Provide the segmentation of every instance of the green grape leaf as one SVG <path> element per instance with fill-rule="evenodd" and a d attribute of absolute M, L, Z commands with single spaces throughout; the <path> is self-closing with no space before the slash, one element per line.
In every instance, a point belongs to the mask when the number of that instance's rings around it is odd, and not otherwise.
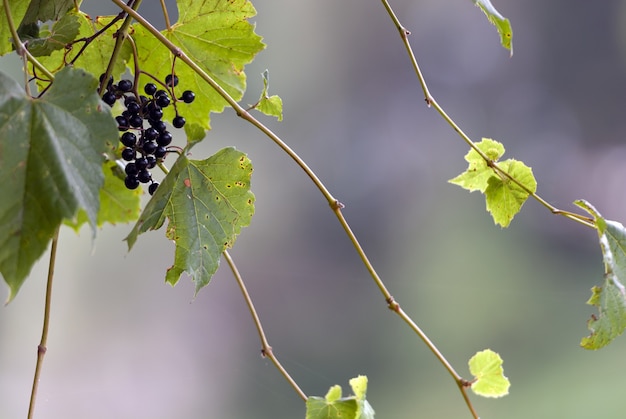
<path fill-rule="evenodd" d="M 588 337 L 584 337 L 581 341 L 581 346 L 586 349 L 599 349 L 607 345 L 626 330 L 626 289 L 624 285 L 626 281 L 626 230 L 622 224 L 614 221 L 604 219 L 592 205 L 582 199 L 574 203 L 589 212 L 594 217 L 599 237 L 599 242 L 603 257 L 605 272 L 603 286 L 593 286 L 592 295 L 586 304 L 598 307 L 598 316 L 593 315 L 588 322 L 588 327 L 591 333 Z"/>
<path fill-rule="evenodd" d="M 84 209 L 95 235 L 99 205 L 99 191 L 103 183 L 102 154 L 110 144 L 118 141 L 116 124 L 109 111 L 96 94 L 98 80 L 83 71 L 68 67 L 58 73 L 50 90 L 40 99 L 33 99 L 25 95 L 24 90 L 12 79 L 0 72 L 0 164 L 0 272 L 10 289 L 9 301 L 13 299 L 35 262 L 43 253 L 56 230 L 63 220 L 75 218 L 80 208 Z"/>
<path fill-rule="evenodd" d="M 488 19 L 496 28 L 500 36 L 500 41 L 502 46 L 510 51 L 510 55 L 513 56 L 512 38 L 513 34 L 511 25 L 509 20 L 501 15 L 490 2 L 490 0 L 473 0 L 475 5 L 476 5 L 484 12 Z"/>
<path fill-rule="evenodd" d="M 478 190 L 483 194 L 489 185 L 489 179 L 496 176 L 492 168 L 488 166 L 486 161 L 482 158 L 476 150 L 472 149 L 463 157 L 469 164 L 468 168 L 465 172 L 453 179 L 448 181 L 472 192 Z M 497 161 L 505 152 L 504 146 L 498 142 L 488 138 L 484 138 L 475 145 L 489 158 L 493 161 Z"/>
<path fill-rule="evenodd" d="M 338 384 L 331 387 L 324 398 L 315 396 L 309 397 L 306 402 L 306 419 L 373 419 L 375 412 L 369 403 L 366 399 L 367 381 L 367 376 L 359 376 L 350 380 L 350 384 L 355 395 L 347 397 L 342 397 L 342 389 Z"/>
<path fill-rule="evenodd" d="M 3 7 L 0 7 L 0 56 L 13 51 L 13 37 L 10 31 L 5 11 Z M 29 3 L 28 1 L 20 0 L 9 0 L 9 6 L 12 18 L 14 22 L 18 22 L 22 20 L 26 13 Z"/>
<path fill-rule="evenodd" d="M 147 231 L 158 229 L 163 225 L 165 218 L 169 218 L 169 224 L 166 230 L 166 237 L 176 243 L 174 265 L 167 270 L 166 281 L 175 286 L 183 272 L 187 272 L 194 282 L 196 294 L 203 287 L 207 285 L 218 267 L 221 254 L 228 248 L 232 247 L 242 227 L 249 225 L 254 209 L 254 196 L 250 190 L 252 166 L 246 155 L 232 148 L 225 148 L 207 159 L 201 161 L 188 159 L 184 156 L 179 157 L 145 208 L 136 225 L 126 239 L 130 250 L 136 241 L 138 235 Z"/>
<path fill-rule="evenodd" d="M 53 51 L 64 49 L 66 45 L 75 39 L 79 32 L 80 24 L 78 15 L 72 14 L 66 14 L 59 20 L 54 23 L 51 28 L 47 25 L 42 26 L 37 37 L 32 39 L 23 38 L 23 41 L 28 40 L 28 49 L 35 57 L 50 55 Z"/>
<path fill-rule="evenodd" d="M 487 349 L 475 354 L 469 361 L 469 366 L 470 372 L 474 377 L 471 387 L 474 393 L 481 396 L 495 398 L 504 396 L 508 394 L 510 385 L 508 378 L 504 376 L 502 365 L 503 361 L 498 353 Z"/>
<path fill-rule="evenodd" d="M 104 162 L 103 172 L 104 174 L 104 183 L 99 193 L 100 201 L 100 206 L 97 218 L 97 224 L 99 228 L 106 223 L 114 224 L 121 223 L 129 223 L 137 220 L 140 213 L 140 199 L 142 192 L 140 188 L 133 190 L 126 188 L 123 181 L 125 174 L 122 169 L 114 162 Z M 66 220 L 65 224 L 77 231 L 88 220 L 86 212 L 81 210 L 75 220 Z"/>
<path fill-rule="evenodd" d="M 72 62 L 74 67 L 81 68 L 98 78 L 106 69 L 114 48 L 115 40 L 114 35 L 121 25 L 121 20 L 110 27 L 91 42 L 77 59 L 76 57 L 83 45 L 83 41 L 72 44 L 72 48 L 54 51 L 48 56 L 40 57 L 39 61 L 53 73 L 63 68 L 67 63 Z M 102 29 L 113 20 L 114 16 L 99 16 L 92 21 L 87 14 L 71 12 L 67 16 L 73 16 L 79 24 L 79 30 L 76 38 L 85 38 L 94 35 L 97 31 Z M 126 61 L 130 58 L 132 48 L 126 41 L 122 46 L 119 57 L 114 66 L 112 73 L 113 77 L 117 79 L 126 71 Z"/>
<path fill-rule="evenodd" d="M 282 99 L 276 95 L 269 96 L 268 92 L 269 86 L 268 74 L 268 70 L 265 70 L 262 74 L 264 86 L 261 96 L 254 108 L 266 115 L 276 117 L 278 121 L 282 121 L 283 117 L 282 111 L 283 107 Z"/>
<path fill-rule="evenodd" d="M 529 195 L 527 191 L 509 179 L 504 177 L 498 177 L 494 176 L 489 179 L 489 185 L 485 191 L 487 210 L 492 216 L 495 223 L 505 227 L 509 225 L 513 218 L 520 210 Z M 537 185 L 531 168 L 527 166 L 523 163 L 512 159 L 500 162 L 500 167 L 507 173 L 522 183 L 523 185 L 534 193 Z"/>
<path fill-rule="evenodd" d="M 179 19 L 171 28 L 163 30 L 162 34 L 195 62 L 230 95 L 237 101 L 242 98 L 246 85 L 244 66 L 252 61 L 255 55 L 265 47 L 260 38 L 254 31 L 255 26 L 247 20 L 256 15 L 256 10 L 248 0 L 234 0 L 228 1 L 210 0 L 204 1 L 178 0 Z M 174 71 L 179 78 L 179 85 L 175 87 L 175 96 L 179 97 L 184 90 L 193 90 L 196 95 L 195 101 L 188 105 L 181 102 L 177 103 L 177 111 L 187 119 L 187 123 L 196 124 L 206 130 L 210 129 L 209 112 L 222 112 L 228 103 L 198 75 L 188 66 L 177 60 Z M 174 58 L 170 51 L 145 29 L 139 25 L 134 25 L 134 36 L 137 46 L 140 68 L 163 81 L 166 75 L 171 73 Z M 174 107 L 164 108 L 164 120 L 171 121 L 175 114 Z M 143 73 L 140 78 L 141 85 L 152 80 Z"/>
<path fill-rule="evenodd" d="M 466 154 L 465 159 L 470 164 L 464 173 L 448 181 L 472 192 L 478 190 L 485 194 L 487 211 L 491 214 L 495 223 L 507 228 L 515 215 L 520 211 L 529 194 L 527 190 L 535 192 L 537 185 L 531 168 L 516 160 L 510 159 L 498 163 L 499 168 L 521 183 L 525 189 L 504 175 L 499 175 L 476 150 L 472 149 Z M 500 157 L 504 154 L 505 150 L 502 144 L 491 139 L 485 138 L 476 145 L 492 163 L 496 163 Z"/>

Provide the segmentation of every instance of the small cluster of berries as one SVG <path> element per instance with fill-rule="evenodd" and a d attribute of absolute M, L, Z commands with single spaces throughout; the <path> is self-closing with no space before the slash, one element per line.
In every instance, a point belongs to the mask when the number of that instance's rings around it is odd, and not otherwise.
<path fill-rule="evenodd" d="M 178 76 L 171 75 L 166 76 L 164 85 L 167 90 L 158 88 L 154 83 L 147 83 L 144 87 L 144 95 L 140 95 L 134 90 L 133 81 L 123 79 L 114 85 L 112 77 L 108 82 L 106 91 L 101 99 L 111 107 L 119 100 L 123 101 L 125 109 L 116 119 L 119 131 L 123 132 L 119 140 L 125 148 L 121 152 L 122 159 L 126 162 L 125 169 L 125 186 L 132 190 L 137 188 L 141 183 L 150 183 L 148 190 L 151 195 L 155 192 L 159 184 L 153 180 L 150 170 L 166 157 L 172 136 L 163 120 L 163 108 L 172 105 L 173 89 L 178 83 Z M 188 104 L 194 102 L 195 94 L 191 91 L 186 89 L 178 100 Z M 176 115 L 171 122 L 175 128 L 182 128 L 186 122 L 185 118 L 176 111 Z M 144 122 L 148 123 L 149 127 L 144 127 Z"/>

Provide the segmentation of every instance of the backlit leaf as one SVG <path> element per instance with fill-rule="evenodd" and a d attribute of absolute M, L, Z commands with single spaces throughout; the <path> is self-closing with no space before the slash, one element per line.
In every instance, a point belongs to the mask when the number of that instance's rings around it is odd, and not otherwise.
<path fill-rule="evenodd" d="M 306 402 L 306 419 L 373 419 L 375 412 L 369 403 L 366 399 L 367 381 L 367 376 L 359 376 L 350 380 L 350 384 L 352 388 L 354 395 L 347 397 L 342 397 L 342 391 L 340 385 L 335 385 L 331 387 L 324 398 L 315 396 L 309 397 Z"/>
<path fill-rule="evenodd" d="M 99 191 L 103 183 L 102 153 L 117 140 L 117 127 L 107 107 L 103 105 L 96 93 L 97 80 L 83 71 L 68 67 L 58 73 L 50 90 L 40 99 L 31 99 L 15 81 L 0 73 L 0 162 L 0 270 L 10 289 L 9 301 L 14 297 L 37 259 L 42 255 L 55 231 L 64 219 L 73 219 L 82 208 L 95 234 L 99 204 Z"/>
<path fill-rule="evenodd" d="M 178 0 L 179 19 L 171 28 L 163 30 L 162 34 L 193 60 L 236 100 L 241 100 L 246 86 L 245 65 L 251 62 L 256 54 L 264 48 L 261 37 L 255 34 L 254 25 L 247 20 L 256 15 L 256 10 L 248 0 L 233 0 L 229 1 L 211 0 L 202 1 Z M 185 64 L 179 61 L 175 65 L 175 72 L 179 79 L 179 85 L 175 87 L 175 94 L 178 98 L 184 90 L 193 90 L 196 95 L 195 101 L 189 105 L 182 103 L 177 104 L 177 110 L 186 118 L 188 123 L 196 124 L 204 129 L 209 129 L 209 112 L 222 112 L 227 103 L 223 98 Z M 159 78 L 161 82 L 172 72 L 173 54 L 140 25 L 134 25 L 134 38 L 137 45 L 141 69 Z M 175 114 L 175 109 L 171 106 L 164 110 L 164 119 L 171 121 Z M 149 77 L 142 75 L 139 83 L 154 82 Z"/>
<path fill-rule="evenodd" d="M 187 272 L 195 284 L 196 293 L 203 287 L 207 285 L 218 267 L 222 252 L 228 248 L 232 247 L 241 228 L 249 224 L 254 211 L 254 196 L 250 190 L 252 166 L 248 158 L 242 153 L 232 148 L 226 148 L 203 161 L 190 160 L 183 156 L 179 157 L 147 205 L 127 239 L 130 249 L 134 244 L 138 235 L 147 231 L 160 228 L 167 217 L 169 221 L 165 235 L 176 244 L 174 263 L 166 275 L 166 281 L 172 285 L 176 284 L 183 272 Z"/>
<path fill-rule="evenodd" d="M 13 51 L 13 44 L 12 37 L 4 8 L 0 6 L 0 55 L 3 55 L 9 52 Z M 29 2 L 24 0 L 9 0 L 9 6 L 14 23 L 21 21 L 25 15 L 29 4 Z"/>
<path fill-rule="evenodd" d="M 276 117 L 278 121 L 282 121 L 283 117 L 282 111 L 283 107 L 282 99 L 278 95 L 269 96 L 268 92 L 269 88 L 268 72 L 269 71 L 265 70 L 262 75 L 263 77 L 264 87 L 259 100 L 255 108 L 259 111 L 267 115 Z"/>
<path fill-rule="evenodd" d="M 477 353 L 469 360 L 469 365 L 470 373 L 474 376 L 474 380 L 471 386 L 473 392 L 480 396 L 497 398 L 507 395 L 510 385 L 508 378 L 504 376 L 502 365 L 503 362 L 500 356 L 495 352 L 488 349 Z"/>
<path fill-rule="evenodd" d="M 535 193 L 537 185 L 531 168 L 516 160 L 510 159 L 501 162 L 497 161 L 505 152 L 503 145 L 491 139 L 485 138 L 476 145 L 492 163 L 497 163 L 500 168 L 525 186 L 526 190 L 503 174 L 497 173 L 477 151 L 472 149 L 466 154 L 465 159 L 469 164 L 467 171 L 448 181 L 472 192 L 477 190 L 484 193 L 486 200 L 486 208 L 491 215 L 495 223 L 505 227 L 509 225 L 513 218 L 520 210 L 529 195 L 528 190 Z"/>

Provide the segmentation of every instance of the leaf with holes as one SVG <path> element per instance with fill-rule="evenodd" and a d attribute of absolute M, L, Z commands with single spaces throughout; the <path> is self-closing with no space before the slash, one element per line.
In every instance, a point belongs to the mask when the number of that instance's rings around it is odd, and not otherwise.
<path fill-rule="evenodd" d="M 102 153 L 118 140 L 117 126 L 108 109 L 100 100 L 96 92 L 98 81 L 88 73 L 68 67 L 58 73 L 50 90 L 40 99 L 31 99 L 15 81 L 0 73 L 0 196 L 0 271 L 10 288 L 9 301 L 15 296 L 34 263 L 44 252 L 55 231 L 64 219 L 75 219 L 80 208 L 84 210 L 94 233 L 99 209 L 99 191 L 103 183 Z"/>
<path fill-rule="evenodd" d="M 260 38 L 254 31 L 255 26 L 247 20 L 256 15 L 256 10 L 248 0 L 236 0 L 226 1 L 212 0 L 202 1 L 178 0 L 179 20 L 169 28 L 161 32 L 164 36 L 178 47 L 237 101 L 241 99 L 246 87 L 246 78 L 243 67 L 252 61 L 255 55 L 265 47 Z M 228 103 L 197 74 L 189 67 L 178 60 L 174 69 L 180 83 L 175 87 L 175 96 L 179 97 L 184 90 L 193 90 L 196 95 L 195 101 L 190 105 L 180 102 L 176 104 L 178 112 L 186 118 L 188 124 L 198 125 L 205 130 L 209 129 L 209 112 L 221 112 Z M 163 82 L 167 74 L 171 74 L 174 58 L 171 52 L 141 25 L 134 25 L 134 39 L 137 46 L 140 69 L 157 77 Z M 164 109 L 164 119 L 171 121 L 175 114 L 174 106 L 170 106 Z M 139 83 L 154 82 L 151 78 L 142 73 Z"/>
<path fill-rule="evenodd" d="M 594 216 L 599 238 L 600 247 L 603 255 L 605 271 L 603 286 L 593 286 L 592 295 L 586 303 L 598 307 L 598 316 L 594 315 L 588 322 L 588 327 L 591 332 L 589 336 L 582 339 L 581 346 L 586 349 L 599 349 L 607 345 L 613 340 L 624 332 L 626 328 L 626 279 L 626 230 L 621 223 L 604 219 L 596 209 L 589 203 L 583 200 L 579 200 L 574 203 Z"/>
<path fill-rule="evenodd" d="M 165 235 L 176 243 L 174 265 L 167 270 L 166 281 L 172 285 L 177 283 L 182 273 L 186 272 L 192 277 L 196 293 L 203 287 L 207 285 L 218 267 L 221 254 L 226 249 L 232 247 L 242 227 L 249 225 L 254 209 L 254 196 L 250 190 L 252 166 L 246 155 L 232 148 L 225 148 L 207 159 L 201 161 L 188 159 L 184 156 L 179 157 L 147 205 L 134 228 L 126 239 L 131 249 L 140 233 L 160 228 L 167 217 L 169 221 Z"/>

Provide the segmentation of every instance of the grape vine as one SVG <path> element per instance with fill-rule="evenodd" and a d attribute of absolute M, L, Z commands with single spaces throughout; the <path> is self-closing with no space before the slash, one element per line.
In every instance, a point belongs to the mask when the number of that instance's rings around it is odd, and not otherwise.
<path fill-rule="evenodd" d="M 0 71 L 0 191 L 6 199 L 0 205 L 0 272 L 9 289 L 8 303 L 15 298 L 34 265 L 51 243 L 42 335 L 39 345 L 27 417 L 33 418 L 44 357 L 47 349 L 55 260 L 59 242 L 59 230 L 64 224 L 78 229 L 87 222 L 94 238 L 98 228 L 106 223 L 135 222 L 125 239 L 131 251 L 143 233 L 165 226 L 165 238 L 175 243 L 173 262 L 165 274 L 165 281 L 173 286 L 186 273 L 194 284 L 195 294 L 208 285 L 224 259 L 235 278 L 258 333 L 262 351 L 305 404 L 306 419 L 340 418 L 371 419 L 376 413 L 367 398 L 368 377 L 361 375 L 349 380 L 352 394 L 344 397 L 340 385 L 331 386 L 325 396 L 308 396 L 278 359 L 264 331 L 253 300 L 229 251 L 254 215 L 256 198 L 251 188 L 253 165 L 246 153 L 228 146 L 205 158 L 195 159 L 190 150 L 204 139 L 210 128 L 210 116 L 229 108 L 254 127 L 296 163 L 323 196 L 384 300 L 384 304 L 417 336 L 453 380 L 471 417 L 480 417 L 469 394 L 497 398 L 508 394 L 510 385 L 499 354 L 489 349 L 478 351 L 468 362 L 469 379 L 464 377 L 395 298 L 371 262 L 344 215 L 344 206 L 306 163 L 277 133 L 255 117 L 258 113 L 282 120 L 283 101 L 276 95 L 270 96 L 268 71 L 263 73 L 263 89 L 257 102 L 249 107 L 241 104 L 246 87 L 245 68 L 265 46 L 251 21 L 257 12 L 249 0 L 215 1 L 178 0 L 178 21 L 172 24 L 165 1 L 160 2 L 167 28 L 159 31 L 141 12 L 142 0 L 111 0 L 119 9 L 118 15 L 93 18 L 81 11 L 80 2 L 44 0 L 30 1 L 2 0 L 0 55 L 14 51 L 23 62 L 23 86 Z M 501 161 L 505 145 L 492 139 L 472 140 L 432 96 L 409 41 L 410 31 L 403 26 L 387 0 L 381 2 L 400 35 L 428 107 L 433 108 L 470 148 L 465 157 L 469 168 L 449 182 L 485 195 L 486 208 L 496 224 L 507 228 L 529 197 L 535 200 L 551 212 L 597 231 L 605 271 L 602 286 L 594 286 L 588 303 L 599 310 L 588 323 L 590 335 L 582 339 L 581 347 L 596 350 L 607 345 L 626 330 L 626 229 L 618 222 L 607 220 L 586 200 L 575 201 L 586 215 L 559 209 L 537 194 L 538 184 L 529 165 L 511 158 Z M 513 53 L 511 23 L 487 0 L 473 1 L 496 27 L 502 46 Z M 147 202 L 141 210 L 140 201 L 145 186 Z M 174 140 L 185 137 L 185 144 L 175 145 Z"/>

